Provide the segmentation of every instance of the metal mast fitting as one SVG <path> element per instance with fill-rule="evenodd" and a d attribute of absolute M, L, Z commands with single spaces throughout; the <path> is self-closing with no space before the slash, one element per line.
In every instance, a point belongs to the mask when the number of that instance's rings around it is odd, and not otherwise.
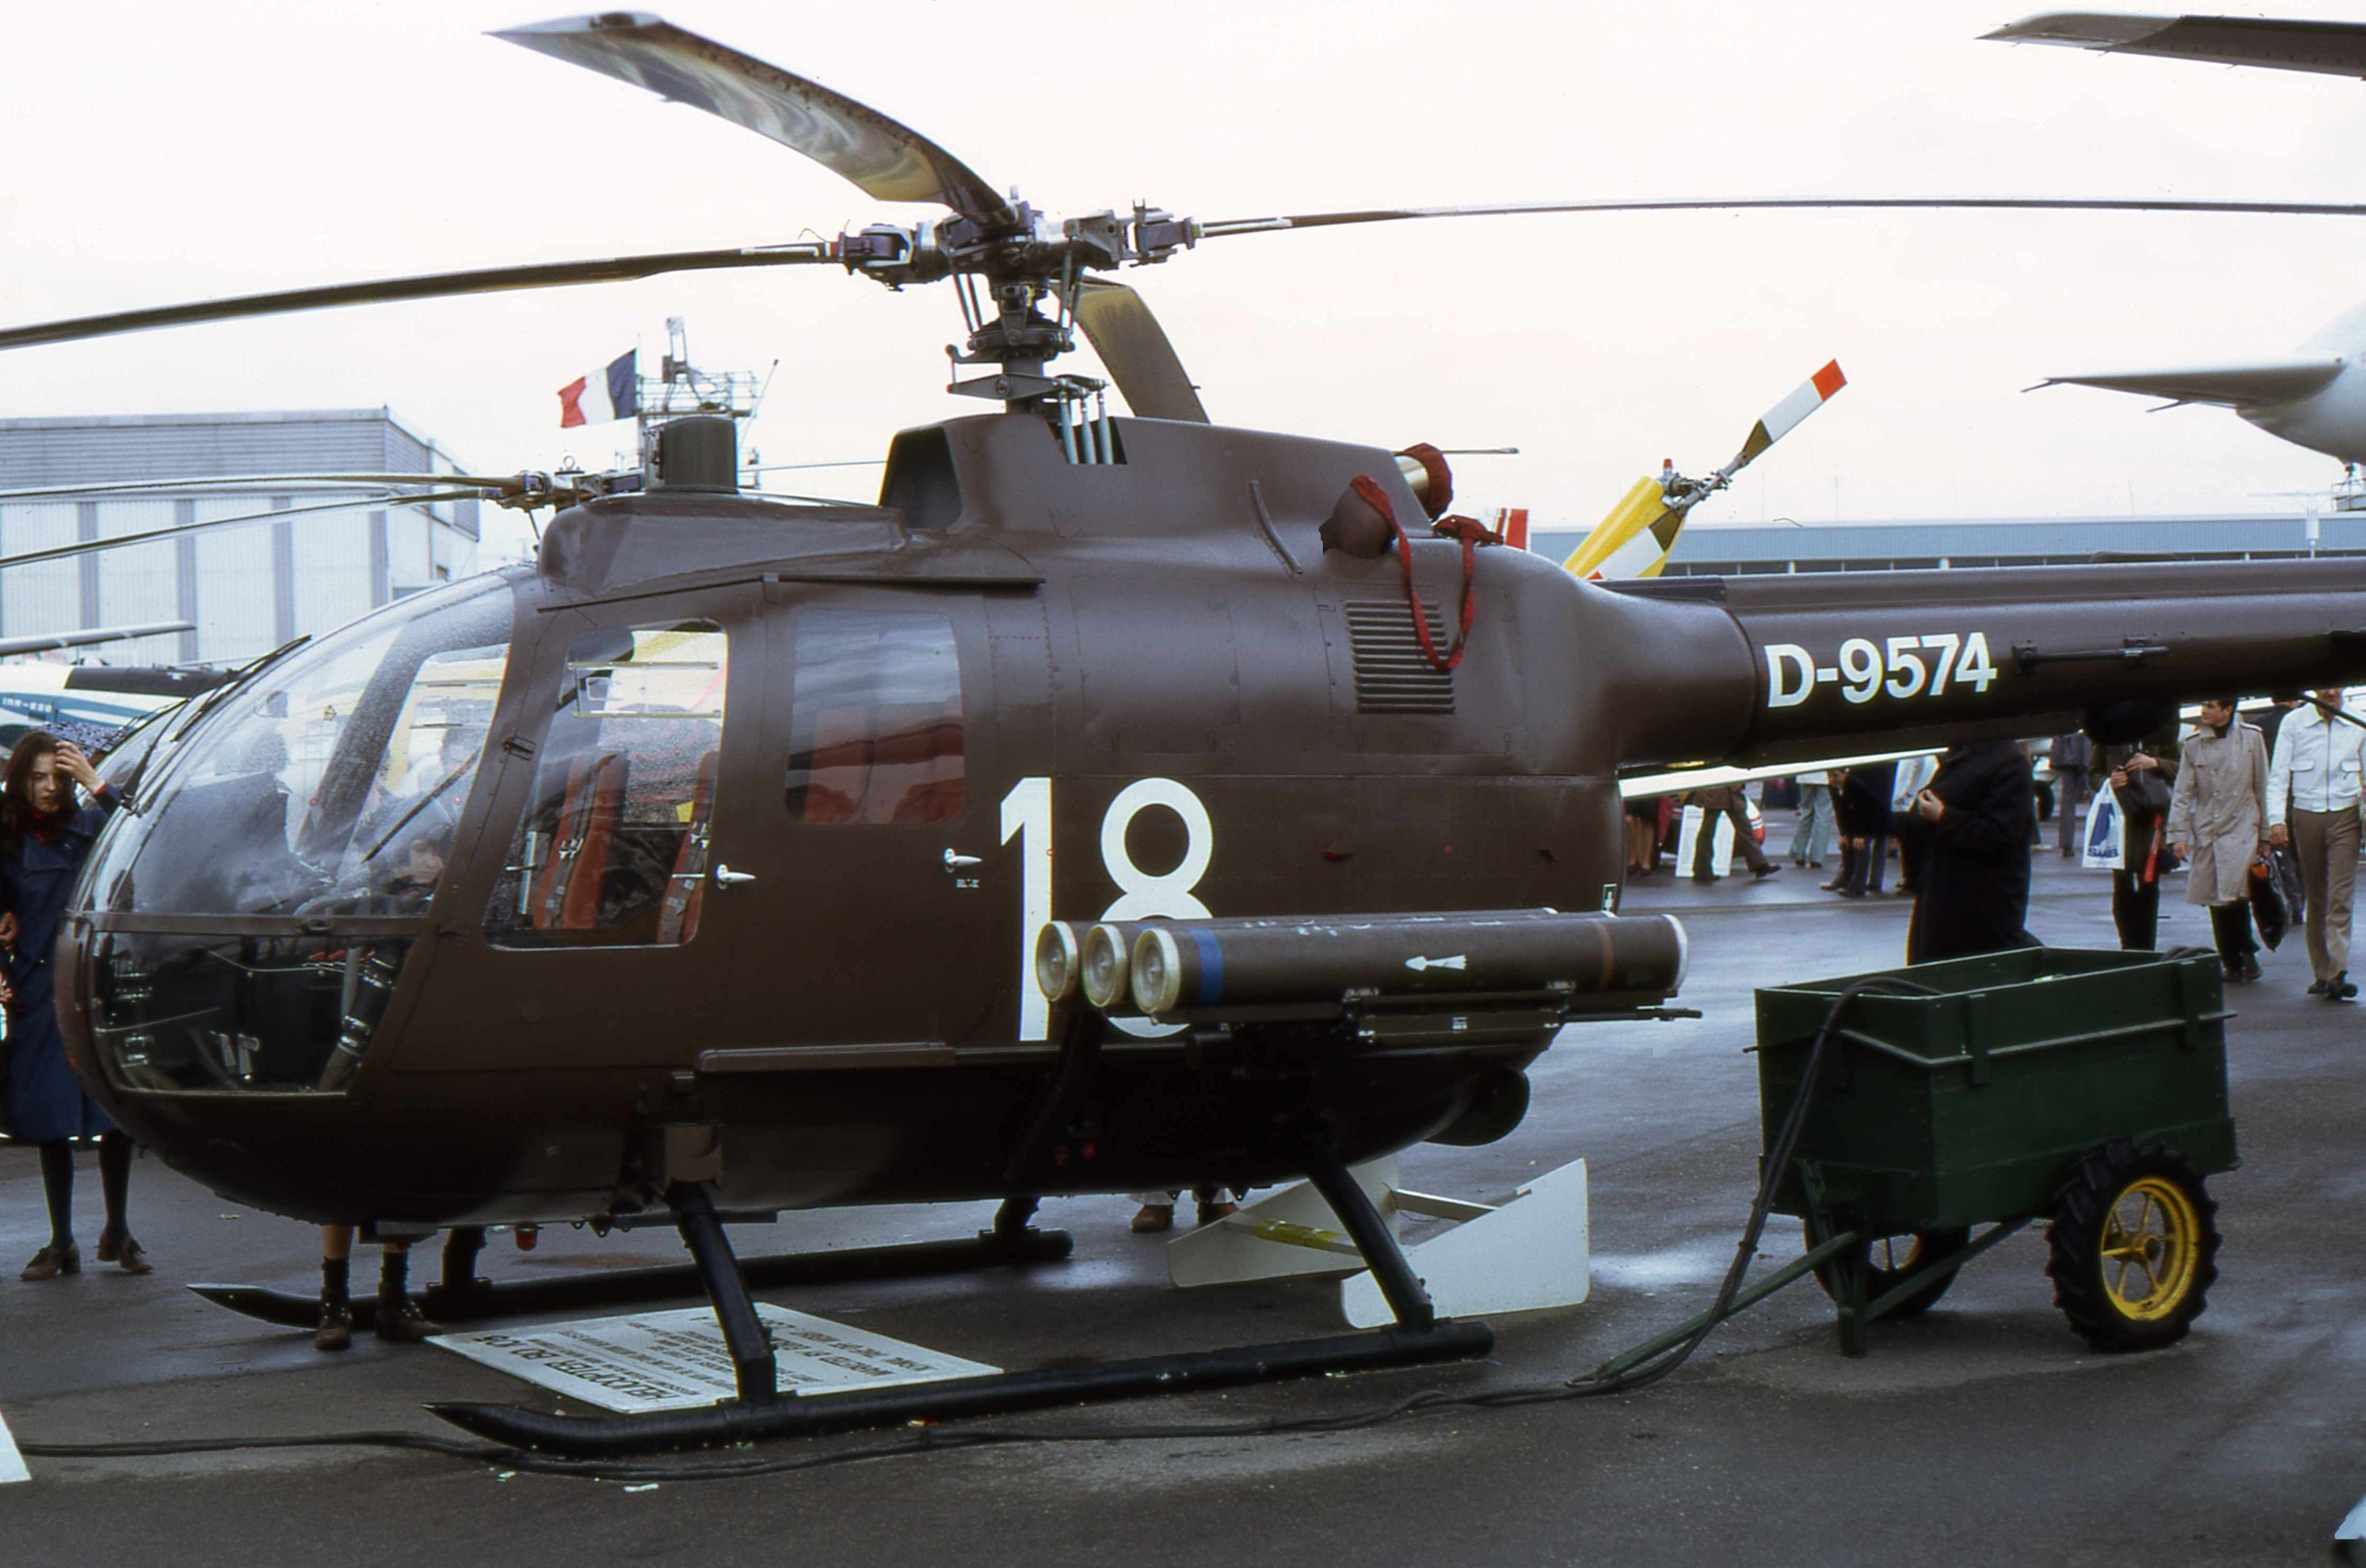
<path fill-rule="evenodd" d="M 644 473 L 652 473 L 659 430 L 673 421 L 691 416 L 727 417 L 738 430 L 758 412 L 770 378 L 751 371 L 709 372 L 693 367 L 688 355 L 685 318 L 670 317 L 666 321 L 667 343 L 659 377 L 639 377 L 637 417 L 638 465 Z M 740 441 L 747 465 L 761 460 Z"/>

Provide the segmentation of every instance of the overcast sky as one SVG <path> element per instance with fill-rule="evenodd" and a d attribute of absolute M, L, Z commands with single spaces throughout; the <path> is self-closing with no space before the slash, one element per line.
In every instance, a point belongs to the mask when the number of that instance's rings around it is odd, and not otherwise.
<path fill-rule="evenodd" d="M 2042 376 L 2278 355 L 2366 296 L 2366 220 L 1888 212 L 1532 218 L 1232 238 L 1129 277 L 1153 299 L 1216 420 L 1386 444 L 1517 445 L 1522 456 L 1462 465 L 1470 502 L 1528 504 L 1539 526 L 1585 527 L 1664 456 L 1696 472 L 1724 460 L 1764 406 L 1835 355 L 1852 385 L 1698 518 L 1702 523 L 2284 510 L 2338 467 L 2207 409 L 2149 414 L 2143 400 L 2077 389 L 2021 394 Z M 876 105 L 1041 205 L 1067 214 L 1146 199 L 1202 220 L 1356 206 L 1638 195 L 2021 194 L 2365 199 L 2366 83 L 1975 41 L 2023 11 L 1993 4 L 1156 4 L 686 1 L 669 18 Z M 776 241 L 926 210 L 887 207 L 750 132 L 481 35 L 542 16 L 535 0 L 414 0 L 374 6 L 216 1 L 12 11 L 0 196 L 0 316 L 15 323 L 197 297 L 419 271 Z M 738 274 L 332 312 L 16 352 L 0 363 L 0 416 L 387 406 L 480 471 L 612 459 L 630 428 L 559 432 L 555 389 L 637 342 L 653 369 L 667 315 L 686 315 L 700 364 L 779 371 L 754 437 L 767 462 L 876 457 L 896 427 L 973 411 L 941 392 L 959 316 L 943 287 L 900 294 L 822 270 Z M 2298 6 L 2277 14 L 2361 17 L 2366 8 Z M 863 495 L 873 469 L 830 481 Z"/>

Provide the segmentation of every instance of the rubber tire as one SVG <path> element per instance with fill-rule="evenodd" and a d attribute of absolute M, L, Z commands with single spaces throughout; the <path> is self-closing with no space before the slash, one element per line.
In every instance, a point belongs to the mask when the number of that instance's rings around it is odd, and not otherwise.
<path fill-rule="evenodd" d="M 2073 1328 L 2097 1350 L 2115 1353 L 2159 1348 L 2180 1340 L 2206 1307 L 2207 1292 L 2217 1277 L 2215 1259 L 2221 1240 L 2204 1183 L 2183 1155 L 2158 1142 L 2138 1146 L 2123 1140 L 2084 1156 L 2057 1195 L 2055 1217 L 2049 1229 L 2047 1274 L 2055 1282 L 2056 1303 Z M 2193 1268 L 2182 1296 L 2167 1314 L 2154 1319 L 2134 1319 L 2122 1311 L 2104 1280 L 2101 1244 L 2105 1219 L 2129 1185 L 2149 1176 L 2174 1185 L 2194 1211 Z"/>
<path fill-rule="evenodd" d="M 1858 1258 L 1866 1264 L 1866 1302 L 1873 1301 L 1921 1269 L 1927 1259 L 1958 1251 L 1968 1242 L 1969 1229 L 1956 1228 L 1913 1233 L 1914 1244 L 1903 1266 L 1896 1268 L 1876 1267 L 1870 1261 L 1875 1240 L 1870 1239 L 1858 1243 Z M 1893 1318 L 1916 1316 L 1927 1312 L 1947 1292 L 1960 1270 L 1953 1270 L 1914 1294 L 1887 1315 Z M 1837 1302 L 1836 1281 L 1829 1266 L 1820 1266 L 1814 1270 L 1820 1285 Z"/>

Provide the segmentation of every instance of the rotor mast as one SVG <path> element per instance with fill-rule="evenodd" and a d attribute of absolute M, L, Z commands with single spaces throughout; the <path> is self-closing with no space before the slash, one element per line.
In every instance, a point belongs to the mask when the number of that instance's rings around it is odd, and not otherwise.
<path fill-rule="evenodd" d="M 1129 218 L 1109 210 L 1057 220 L 1012 194 L 996 213 L 903 225 L 877 223 L 832 242 L 833 260 L 893 289 L 950 278 L 954 280 L 967 332 L 965 344 L 946 350 L 955 370 L 949 392 L 1001 400 L 1008 412 L 1039 412 L 1085 392 L 1099 393 L 1104 384 L 1089 378 L 1053 376 L 1049 362 L 1074 350 L 1078 306 L 1088 273 L 1158 263 L 1198 243 L 1200 226 L 1139 202 Z M 997 366 L 994 374 L 963 379 L 961 366 Z"/>

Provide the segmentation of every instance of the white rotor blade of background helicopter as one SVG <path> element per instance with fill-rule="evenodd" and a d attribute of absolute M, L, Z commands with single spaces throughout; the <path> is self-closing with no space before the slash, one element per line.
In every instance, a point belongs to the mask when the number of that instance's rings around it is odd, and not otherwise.
<path fill-rule="evenodd" d="M 73 341 L 160 328 L 365 304 L 639 279 L 666 273 L 815 264 L 832 261 L 827 241 L 721 250 L 661 254 L 460 271 L 274 292 L 79 318 L 0 330 L 0 350 Z"/>
<path fill-rule="evenodd" d="M 160 635 L 169 635 L 197 630 L 195 623 L 184 620 L 149 624 L 93 628 L 55 633 L 0 637 L 0 657 L 62 649 Z"/>
<path fill-rule="evenodd" d="M 1080 284 L 1075 311 L 1076 322 L 1109 371 L 1133 414 L 1145 418 L 1209 423 L 1209 417 L 1178 356 L 1146 302 L 1136 291 L 1121 284 L 1088 277 Z"/>
<path fill-rule="evenodd" d="M 662 97 L 706 111 L 791 148 L 828 168 L 879 200 L 937 202 L 968 218 L 986 220 L 1009 205 L 986 181 L 934 142 L 864 104 L 645 13 L 615 12 L 572 17 L 495 31 L 492 36 L 648 90 Z"/>
<path fill-rule="evenodd" d="M 1414 220 L 1549 214 L 1764 209 L 1933 209 L 2178 212 L 2366 217 L 2366 205 L 2255 200 L 2183 200 L 2168 198 L 1836 197 L 1791 197 L 1649 198 L 1512 203 L 1349 210 L 1231 220 L 1200 224 L 1199 238 L 1209 238 Z"/>
<path fill-rule="evenodd" d="M 183 537 L 202 531 L 242 524 L 338 511 L 382 510 L 480 498 L 477 490 L 456 490 L 439 492 L 353 497 L 314 505 L 276 509 L 143 531 L 39 549 L 0 556 L 0 569 L 71 558 L 160 540 Z"/>

